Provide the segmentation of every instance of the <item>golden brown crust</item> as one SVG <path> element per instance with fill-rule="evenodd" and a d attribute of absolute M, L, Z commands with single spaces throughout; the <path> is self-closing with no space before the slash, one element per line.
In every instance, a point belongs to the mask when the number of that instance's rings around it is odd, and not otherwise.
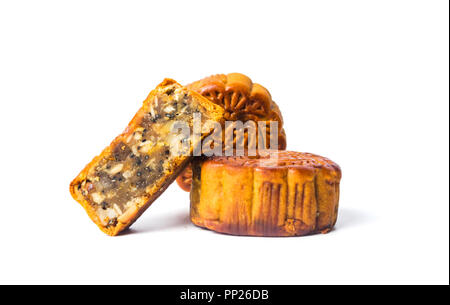
<path fill-rule="evenodd" d="M 273 101 L 269 91 L 264 87 L 257 83 L 253 83 L 251 79 L 245 75 L 238 73 L 231 73 L 226 75 L 222 74 L 213 75 L 187 85 L 188 88 L 197 92 L 204 96 L 216 104 L 222 106 L 225 110 L 225 120 L 232 121 L 240 120 L 244 122 L 249 120 L 258 121 L 277 121 L 279 130 L 278 135 L 278 149 L 282 150 L 286 150 L 286 134 L 283 128 L 283 119 L 278 105 Z M 183 190 L 188 191 L 190 190 L 192 171 L 191 167 L 187 166 L 177 179 L 177 183 Z M 270 143 L 270 129 L 268 125 L 266 143 Z M 244 146 L 248 146 L 248 135 L 245 134 Z"/>
<path fill-rule="evenodd" d="M 181 189 L 185 191 L 186 192 L 190 192 L 192 183 L 192 168 L 190 164 L 189 165 L 185 167 L 185 168 L 176 179 L 177 183 Z"/>
<path fill-rule="evenodd" d="M 341 171 L 338 165 L 328 159 L 313 154 L 281 151 L 273 152 L 271 157 L 218 157 L 195 160 L 193 164 L 193 184 L 191 194 L 191 220 L 195 225 L 223 233 L 238 235 L 265 236 L 297 236 L 329 232 L 336 223 L 339 197 L 339 188 L 341 176 Z"/>
<path fill-rule="evenodd" d="M 192 157 L 184 156 L 174 156 L 170 167 L 163 169 L 162 178 L 158 178 L 155 183 L 146 187 L 144 192 L 139 195 L 131 199 L 136 199 L 135 201 L 131 200 L 129 205 L 126 210 L 122 211 L 115 220 L 113 225 L 105 225 L 105 220 L 100 218 L 97 211 L 89 200 L 87 192 L 83 193 L 83 185 L 85 186 L 89 176 L 96 172 L 96 168 L 100 167 L 100 162 L 106 160 L 113 160 L 116 153 L 114 149 L 127 142 L 130 137 L 134 135 L 136 130 L 141 127 L 140 125 L 149 114 L 149 108 L 152 108 L 152 103 L 157 99 L 158 95 L 169 90 L 177 90 L 190 96 L 201 109 L 209 114 L 211 119 L 220 122 L 223 118 L 223 109 L 212 103 L 197 93 L 184 88 L 173 80 L 169 79 L 165 79 L 156 89 L 151 92 L 143 103 L 142 107 L 136 114 L 123 133 L 116 137 L 109 146 L 104 149 L 101 154 L 93 159 L 70 184 L 70 192 L 73 198 L 83 206 L 89 216 L 98 227 L 104 232 L 109 235 L 116 235 L 131 225 L 161 194 L 176 178 L 188 163 Z"/>
<path fill-rule="evenodd" d="M 199 93 L 215 103 L 221 106 L 225 109 L 225 120 L 235 120 L 254 119 L 257 121 L 275 119 L 278 114 L 281 131 L 283 124 L 278 106 L 274 103 L 268 90 L 259 84 L 253 83 L 249 77 L 239 73 L 231 73 L 226 75 L 222 74 L 214 75 L 200 80 L 186 86 L 186 87 Z"/>

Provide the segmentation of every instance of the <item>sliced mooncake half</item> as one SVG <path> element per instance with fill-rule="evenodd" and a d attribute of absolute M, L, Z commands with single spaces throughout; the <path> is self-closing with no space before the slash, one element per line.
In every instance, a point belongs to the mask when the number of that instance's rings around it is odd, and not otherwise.
<path fill-rule="evenodd" d="M 190 141 L 184 147 L 184 153 L 180 153 L 180 141 L 186 144 L 186 138 L 180 139 L 179 134 L 173 132 L 174 125 L 181 122 L 192 129 L 195 112 L 201 114 L 202 126 L 206 122 L 221 122 L 224 114 L 222 107 L 216 105 L 199 94 L 184 87 L 173 80 L 167 79 L 151 92 L 124 132 L 114 139 L 110 145 L 98 156 L 94 158 L 70 184 L 70 191 L 74 199 L 83 206 L 92 220 L 98 225 L 101 230 L 110 235 L 116 235 L 131 225 L 176 178 L 190 160 L 194 148 L 201 141 L 202 136 L 195 138 L 190 136 Z"/>

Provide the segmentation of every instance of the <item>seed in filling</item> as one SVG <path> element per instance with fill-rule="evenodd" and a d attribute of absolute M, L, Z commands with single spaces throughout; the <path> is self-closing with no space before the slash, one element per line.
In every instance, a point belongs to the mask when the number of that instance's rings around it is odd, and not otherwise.
<path fill-rule="evenodd" d="M 101 206 L 103 210 L 107 210 L 105 209 L 109 208 L 109 204 L 105 201 L 103 202 L 102 202 Z"/>

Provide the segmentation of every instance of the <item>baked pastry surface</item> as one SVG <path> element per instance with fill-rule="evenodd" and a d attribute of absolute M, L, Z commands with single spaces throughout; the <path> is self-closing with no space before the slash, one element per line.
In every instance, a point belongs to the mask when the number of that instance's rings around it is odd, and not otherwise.
<path fill-rule="evenodd" d="M 192 128 L 194 112 L 201 113 L 203 122 L 210 121 L 222 122 L 224 110 L 197 93 L 182 86 L 170 79 L 166 79 L 148 95 L 141 108 L 136 114 L 123 133 L 118 136 L 101 154 L 93 159 L 70 184 L 70 191 L 74 199 L 84 207 L 90 217 L 102 231 L 110 235 L 115 235 L 130 226 L 175 179 L 191 158 L 193 147 L 199 144 L 194 141 L 202 141 L 201 137 L 197 140 L 193 138 L 188 143 L 188 152 L 180 151 L 187 148 L 177 145 L 181 140 L 178 134 L 171 130 L 176 122 L 183 122 Z"/>
<path fill-rule="evenodd" d="M 224 118 L 228 121 L 238 121 L 246 122 L 250 120 L 255 122 L 262 121 L 268 122 L 273 121 L 278 122 L 278 131 L 275 135 L 278 139 L 278 149 L 282 150 L 286 150 L 286 134 L 283 128 L 283 118 L 278 106 L 273 100 L 268 90 L 259 84 L 253 83 L 251 79 L 244 74 L 236 73 L 231 73 L 226 75 L 222 74 L 213 75 L 188 85 L 187 88 L 196 91 L 218 105 L 222 106 L 225 110 Z M 190 191 L 192 176 L 192 169 L 188 165 L 185 170 L 177 177 L 177 182 L 182 189 L 186 191 Z M 253 139 L 256 147 L 263 149 L 268 148 L 268 143 L 270 143 L 270 127 L 267 123 L 266 132 L 265 147 L 259 147 L 259 143 L 257 139 Z M 244 147 L 247 148 L 250 141 L 247 131 L 244 132 Z M 233 140 L 235 145 L 236 139 Z"/>
<path fill-rule="evenodd" d="M 223 233 L 238 235 L 267 236 L 298 236 L 316 233 L 327 233 L 333 228 L 337 219 L 341 171 L 338 165 L 326 158 L 311 154 L 285 151 L 277 151 L 266 157 L 216 157 L 193 160 L 193 183 L 191 193 L 191 220 L 195 225 Z"/>

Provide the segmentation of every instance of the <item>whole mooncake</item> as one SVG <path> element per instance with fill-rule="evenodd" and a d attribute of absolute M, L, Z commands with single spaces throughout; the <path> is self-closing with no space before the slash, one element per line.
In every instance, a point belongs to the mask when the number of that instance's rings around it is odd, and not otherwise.
<path fill-rule="evenodd" d="M 332 229 L 337 220 L 341 172 L 340 167 L 329 159 L 308 153 L 304 153 L 285 151 L 274 151 L 269 156 L 261 157 L 214 157 L 193 160 L 193 183 L 191 193 L 191 220 L 195 225 L 223 233 L 238 235 L 263 236 L 298 236 L 319 233 L 327 233 Z"/>
<path fill-rule="evenodd" d="M 74 199 L 84 207 L 90 217 L 102 231 L 110 235 L 116 235 L 131 225 L 150 205 L 176 178 L 190 160 L 194 147 L 198 145 L 202 138 L 193 138 L 189 141 L 185 141 L 174 131 L 174 127 L 181 123 L 192 129 L 195 114 L 201 114 L 202 125 L 211 122 L 221 122 L 223 118 L 223 109 L 197 93 L 186 88 L 171 79 L 167 79 L 151 92 L 124 132 L 115 138 L 109 146 L 98 156 L 93 159 L 70 184 L 70 191 Z M 187 152 L 180 151 L 180 142 L 187 143 Z"/>
<path fill-rule="evenodd" d="M 283 128 L 283 119 L 279 107 L 272 99 L 271 95 L 267 89 L 259 84 L 253 83 L 251 79 L 245 75 L 240 73 L 232 73 L 228 74 L 219 74 L 210 76 L 188 85 L 186 87 L 199 93 L 207 98 L 214 103 L 224 108 L 224 118 L 228 121 L 240 121 L 244 122 L 251 121 L 257 122 L 264 121 L 269 122 L 275 120 L 278 124 L 278 130 L 273 135 L 277 137 L 278 145 L 278 149 L 282 150 L 286 149 L 286 134 Z M 190 191 L 191 186 L 192 170 L 189 165 L 176 180 L 179 186 L 186 191 Z M 266 138 L 263 143 L 266 147 L 259 147 L 259 142 L 255 142 L 255 146 L 261 149 L 269 148 L 267 143 L 270 143 L 270 127 L 268 122 L 266 126 Z M 245 131 L 243 144 L 246 149 L 250 142 L 247 131 Z M 234 145 L 237 139 L 234 138 Z"/>

